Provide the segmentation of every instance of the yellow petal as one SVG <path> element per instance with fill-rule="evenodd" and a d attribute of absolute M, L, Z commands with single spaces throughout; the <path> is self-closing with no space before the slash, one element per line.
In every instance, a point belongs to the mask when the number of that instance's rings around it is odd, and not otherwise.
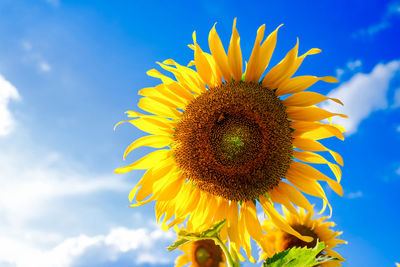
<path fill-rule="evenodd" d="M 160 84 L 155 87 L 150 87 L 141 89 L 138 93 L 140 95 L 150 97 L 155 97 L 159 99 L 161 98 L 165 99 L 175 108 L 184 109 L 189 102 L 191 100 L 186 97 L 182 97 L 174 92 L 170 90 L 170 87 L 164 84 Z"/>
<path fill-rule="evenodd" d="M 291 185 L 281 181 L 278 186 L 276 190 L 277 191 L 282 195 L 283 195 L 287 196 L 290 201 L 296 205 L 300 207 L 302 207 L 306 209 L 311 213 L 313 213 L 313 208 L 309 202 L 304 196 L 304 195 Z"/>
<path fill-rule="evenodd" d="M 264 35 L 265 28 L 265 24 L 264 24 L 257 30 L 257 35 L 249 61 L 246 67 L 246 71 L 245 80 L 247 82 L 258 82 L 258 81 L 260 77 L 256 77 L 256 74 L 258 65 L 258 61 L 260 60 L 259 56 L 260 52 L 260 45 L 263 39 Z"/>
<path fill-rule="evenodd" d="M 341 174 L 341 170 L 339 166 L 330 162 L 320 155 L 312 152 L 300 151 L 293 151 L 293 157 L 294 157 L 304 162 L 320 164 L 327 164 L 330 168 L 334 174 L 338 182 L 340 182 L 342 173 Z"/>
<path fill-rule="evenodd" d="M 225 81 L 226 82 L 230 82 L 232 79 L 232 75 L 231 73 L 227 55 L 220 39 L 217 33 L 215 27 L 215 23 L 209 34 L 209 45 L 211 53 L 217 65 L 220 70 Z"/>
<path fill-rule="evenodd" d="M 152 69 L 148 71 L 147 70 L 146 74 L 152 77 L 158 78 L 161 79 L 164 84 L 170 84 L 175 82 L 174 80 L 167 76 L 161 73 L 157 70 L 156 69 Z"/>
<path fill-rule="evenodd" d="M 139 129 L 145 132 L 156 135 L 162 135 L 171 136 L 173 133 L 173 128 L 175 127 L 174 123 L 170 120 L 157 116 L 148 115 L 137 119 L 132 120 L 128 121 Z"/>
<path fill-rule="evenodd" d="M 172 59 L 168 59 L 163 62 L 165 64 L 174 65 L 176 68 L 176 70 L 172 68 L 171 70 L 179 76 L 184 85 L 187 89 L 188 90 L 198 95 L 206 91 L 205 85 L 199 74 L 194 70 L 188 67 L 181 65 L 177 63 L 173 60 Z"/>
<path fill-rule="evenodd" d="M 295 47 L 290 50 L 287 54 L 283 60 L 270 70 L 264 78 L 263 81 L 263 87 L 269 88 L 270 89 L 274 89 L 278 88 L 280 84 L 291 76 L 289 71 L 294 65 L 296 61 L 298 50 L 298 39 Z"/>
<path fill-rule="evenodd" d="M 345 129 L 341 127 L 337 127 L 337 125 L 331 125 L 323 123 L 316 122 L 298 121 L 291 121 L 289 126 L 295 130 L 292 134 L 292 136 L 297 137 L 301 137 L 301 138 L 317 140 L 331 137 L 335 136 L 341 140 L 345 140 L 344 139 L 343 133 Z"/>
<path fill-rule="evenodd" d="M 276 96 L 281 96 L 287 94 L 297 93 L 305 90 L 311 86 L 315 83 L 320 80 L 330 83 L 334 83 L 338 82 L 337 79 L 331 76 L 322 77 L 310 76 L 300 76 L 289 79 L 288 79 L 281 83 L 278 88 L 276 92 Z"/>
<path fill-rule="evenodd" d="M 170 145 L 173 140 L 172 138 L 168 136 L 156 135 L 148 135 L 150 136 L 145 136 L 138 139 L 131 143 L 125 151 L 123 156 L 124 160 L 128 154 L 135 149 L 143 146 L 147 146 L 157 148 L 161 148 Z"/>
<path fill-rule="evenodd" d="M 202 78 L 199 78 L 195 77 L 200 75 L 196 71 L 195 73 L 197 74 L 193 75 L 189 72 L 191 71 L 195 72 L 189 68 L 179 65 L 172 60 L 167 60 L 163 62 L 171 63 L 174 62 L 175 66 L 179 66 L 179 69 L 167 65 L 159 62 L 155 62 L 161 67 L 164 69 L 173 73 L 179 84 L 183 86 L 187 91 L 192 92 L 196 94 L 200 94 L 206 90 L 204 86 L 204 82 L 199 80 Z"/>
<path fill-rule="evenodd" d="M 338 153 L 331 150 L 327 148 L 321 144 L 317 141 L 311 139 L 307 139 L 299 138 L 295 137 L 293 141 L 293 145 L 297 148 L 307 151 L 328 151 L 339 165 L 343 166 L 343 160 L 341 156 Z"/>
<path fill-rule="evenodd" d="M 315 106 L 305 107 L 296 107 L 290 106 L 286 109 L 288 116 L 288 118 L 293 120 L 312 121 L 318 121 L 329 118 L 329 117 L 338 116 L 345 118 L 347 118 L 347 116 L 342 114 L 336 113 L 332 113 L 330 112 Z"/>
<path fill-rule="evenodd" d="M 182 255 L 177 258 L 176 257 L 175 263 L 175 267 L 181 267 L 187 265 L 189 262 L 190 264 L 190 258 L 186 255 L 188 254 L 184 254 Z"/>
<path fill-rule="evenodd" d="M 238 32 L 236 28 L 236 18 L 235 18 L 233 23 L 232 34 L 228 51 L 228 60 L 233 78 L 236 81 L 241 81 L 242 75 L 242 55 L 240 45 L 240 37 Z"/>
<path fill-rule="evenodd" d="M 277 39 L 277 33 L 279 29 L 279 28 L 284 25 L 282 24 L 276 28 L 266 39 L 261 46 L 259 55 L 259 59 L 257 63 L 257 65 L 255 77 L 258 77 L 257 80 L 258 81 L 264 72 L 266 68 L 267 68 L 276 45 Z"/>
<path fill-rule="evenodd" d="M 260 196 L 260 202 L 263 209 L 273 223 L 280 229 L 290 234 L 295 236 L 300 239 L 306 242 L 310 242 L 313 241 L 313 238 L 309 236 L 303 236 L 293 229 L 288 223 L 275 209 L 269 201 L 268 199 L 263 196 Z"/>
<path fill-rule="evenodd" d="M 238 217 L 239 219 L 238 210 L 238 206 L 237 202 L 233 201 L 229 204 L 227 215 L 227 228 L 230 242 L 230 246 L 237 252 L 241 251 L 240 250 L 240 239 L 238 229 Z"/>
<path fill-rule="evenodd" d="M 158 190 L 156 190 L 156 185 L 161 183 L 164 184 L 169 180 L 165 177 L 169 177 L 172 171 L 175 170 L 172 160 L 165 160 L 162 165 L 155 168 L 151 169 L 151 172 L 146 172 L 146 176 L 148 176 L 148 178 L 142 182 L 141 183 L 142 186 L 138 192 L 136 196 L 136 200 L 139 202 L 146 198 L 150 195 L 153 194 L 155 197 Z"/>
<path fill-rule="evenodd" d="M 155 185 L 155 189 L 154 190 L 159 192 L 156 197 L 157 201 L 169 201 L 174 198 L 175 198 L 177 194 L 178 194 L 182 187 L 184 180 L 179 177 L 179 175 L 171 175 L 171 177 L 163 184 Z"/>
<path fill-rule="evenodd" d="M 166 159 L 170 156 L 171 152 L 172 151 L 168 149 L 165 149 L 161 150 L 157 150 L 150 153 L 133 163 L 129 165 L 124 167 L 118 168 L 113 172 L 116 173 L 125 173 L 134 170 L 144 169 L 148 169 L 155 166 L 160 162 Z"/>
<path fill-rule="evenodd" d="M 167 85 L 165 86 L 169 88 L 169 90 L 181 98 L 185 99 L 189 101 L 193 101 L 194 99 L 194 95 L 189 91 L 181 85 L 179 83 L 175 82 Z"/>
<path fill-rule="evenodd" d="M 319 180 L 326 181 L 335 192 L 341 196 L 343 196 L 343 190 L 340 184 L 337 182 L 328 177 L 314 168 L 306 164 L 294 161 L 292 161 L 290 165 L 290 170 L 294 176 L 299 177 L 304 177 Z"/>
<path fill-rule="evenodd" d="M 193 39 L 195 47 L 194 59 L 195 63 L 196 69 L 202 79 L 209 87 L 210 88 L 214 87 L 215 82 L 216 84 L 215 76 L 213 75 L 213 71 L 205 55 L 198 44 L 196 43 L 195 32 L 193 32 Z"/>
<path fill-rule="evenodd" d="M 318 93 L 314 92 L 300 92 L 292 95 L 282 101 L 285 106 L 293 106 L 302 107 L 314 105 L 321 102 L 329 99 L 339 104 L 343 105 L 343 103 L 339 100 L 334 98 L 330 98 Z"/>
<path fill-rule="evenodd" d="M 166 105 L 165 100 L 145 97 L 142 97 L 137 105 L 137 106 L 142 109 L 153 114 L 169 118 L 179 119 L 181 117 L 181 113 L 177 110 L 170 107 L 170 105 Z"/>
<path fill-rule="evenodd" d="M 241 239 L 241 245 L 246 253 L 247 257 L 248 257 L 250 262 L 254 263 L 256 262 L 254 258 L 252 257 L 251 252 L 251 242 L 250 235 L 248 230 L 249 230 L 246 225 L 245 216 L 245 214 L 242 207 L 240 210 L 239 221 L 238 227 L 239 231 L 240 241 Z"/>
<path fill-rule="evenodd" d="M 287 171 L 286 176 L 287 180 L 295 186 L 300 190 L 307 194 L 322 198 L 324 201 L 324 206 L 320 213 L 322 213 L 325 209 L 325 205 L 328 204 L 330 208 L 331 213 L 332 212 L 332 208 L 331 207 L 324 191 L 320 185 L 316 180 L 310 178 L 304 177 L 297 177 L 293 171 L 292 173 L 291 168 Z"/>
<path fill-rule="evenodd" d="M 297 211 L 296 210 L 294 206 L 290 202 L 287 196 L 283 194 L 282 194 L 277 190 L 274 187 L 274 189 L 269 191 L 268 193 L 270 197 L 272 202 L 280 204 L 284 206 L 293 213 Z"/>
<path fill-rule="evenodd" d="M 294 64 L 290 70 L 288 71 L 289 73 L 288 77 L 290 77 L 295 73 L 302 63 L 306 56 L 316 54 L 321 52 L 321 50 L 317 48 L 313 48 L 311 49 L 299 57 L 297 57 Z"/>
<path fill-rule="evenodd" d="M 250 200 L 243 204 L 241 210 L 242 213 L 249 233 L 252 238 L 261 246 L 263 245 L 263 237 L 264 235 L 259 221 L 257 216 L 257 212 L 255 204 Z"/>

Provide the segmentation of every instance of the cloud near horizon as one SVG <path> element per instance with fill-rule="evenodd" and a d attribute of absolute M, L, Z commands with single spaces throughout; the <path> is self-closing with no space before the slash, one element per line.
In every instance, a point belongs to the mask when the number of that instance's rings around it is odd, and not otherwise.
<path fill-rule="evenodd" d="M 26 267 L 36 266 L 45 267 L 63 267 L 76 266 L 85 262 L 90 263 L 90 267 L 110 262 L 117 262 L 125 255 L 129 264 L 162 264 L 171 263 L 171 259 L 167 255 L 167 251 L 162 251 L 160 244 L 164 244 L 165 247 L 173 242 L 175 236 L 171 231 L 167 233 L 154 224 L 151 228 L 144 228 L 130 229 L 123 227 L 112 228 L 106 235 L 100 235 L 90 236 L 83 234 L 78 236 L 67 238 L 54 247 L 47 249 L 41 249 L 19 241 L 15 239 L 0 237 L 0 263 L 4 263 L 9 266 Z"/>

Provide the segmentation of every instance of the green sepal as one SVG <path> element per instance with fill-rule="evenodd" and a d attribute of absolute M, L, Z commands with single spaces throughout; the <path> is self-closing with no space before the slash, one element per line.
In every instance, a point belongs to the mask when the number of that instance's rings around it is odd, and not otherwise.
<path fill-rule="evenodd" d="M 317 255 L 322 252 L 325 247 L 324 242 L 318 242 L 314 248 L 300 247 L 294 247 L 290 249 L 277 253 L 272 257 L 266 259 L 263 264 L 263 267 L 296 267 L 300 266 L 307 267 L 316 266 L 326 262 L 335 260 L 339 260 L 339 259 L 326 255 Z"/>
<path fill-rule="evenodd" d="M 175 241 L 172 245 L 167 248 L 168 251 L 171 251 L 186 243 L 190 241 L 193 241 L 205 239 L 211 239 L 219 237 L 219 233 L 224 226 L 227 220 L 223 220 L 215 224 L 209 229 L 200 233 L 191 233 L 183 229 L 180 229 L 177 233 L 179 239 Z"/>
<path fill-rule="evenodd" d="M 182 245 L 190 241 L 186 239 L 179 239 L 175 241 L 174 244 L 173 244 L 168 247 L 167 248 L 168 251 L 172 251 L 176 249 Z"/>

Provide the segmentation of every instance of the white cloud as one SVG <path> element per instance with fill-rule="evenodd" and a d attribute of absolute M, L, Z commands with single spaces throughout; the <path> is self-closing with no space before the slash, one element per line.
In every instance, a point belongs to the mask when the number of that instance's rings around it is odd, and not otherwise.
<path fill-rule="evenodd" d="M 348 115 L 349 119 L 340 118 L 334 117 L 333 122 L 343 125 L 347 130 L 346 134 L 349 135 L 355 133 L 361 121 L 366 118 L 374 111 L 387 108 L 388 104 L 387 97 L 386 97 L 390 82 L 400 69 L 400 61 L 395 60 L 385 64 L 377 64 L 370 74 L 359 73 L 355 74 L 350 80 L 342 84 L 337 88 L 331 91 L 328 95 L 331 97 L 340 99 L 344 103 L 344 107 L 334 102 L 329 102 L 322 105 L 323 108 L 336 113 L 342 113 Z"/>
<path fill-rule="evenodd" d="M 396 170 L 396 174 L 399 175 L 400 175 L 400 167 Z"/>
<path fill-rule="evenodd" d="M 49 72 L 51 69 L 51 67 L 46 61 L 42 61 L 38 63 L 38 66 L 41 71 L 45 72 Z"/>
<path fill-rule="evenodd" d="M 13 129 L 15 123 L 10 111 L 8 107 L 8 104 L 10 100 L 17 100 L 20 98 L 17 89 L 9 82 L 2 76 L 0 74 L 0 136 L 4 136 L 9 134 Z"/>
<path fill-rule="evenodd" d="M 400 132 L 400 125 L 398 125 L 396 129 L 397 132 Z"/>
<path fill-rule="evenodd" d="M 0 238 L 0 262 L 4 262 L 20 267 L 29 267 L 33 266 L 50 267 L 65 267 L 72 266 L 75 262 L 84 260 L 85 256 L 91 252 L 95 251 L 96 259 L 91 259 L 92 267 L 97 263 L 92 260 L 96 260 L 98 264 L 110 261 L 115 261 L 124 254 L 132 255 L 137 264 L 146 263 L 154 264 L 169 263 L 171 261 L 162 245 L 165 247 L 173 242 L 175 235 L 171 232 L 164 232 L 157 226 L 153 226 L 152 229 L 145 228 L 129 229 L 122 227 L 114 228 L 106 235 L 100 235 L 92 236 L 82 235 L 65 239 L 60 243 L 52 248 L 48 249 L 39 249 L 13 239 L 7 238 Z"/>
<path fill-rule="evenodd" d="M 353 37 L 366 36 L 372 36 L 383 30 L 387 29 L 388 28 L 392 25 L 391 21 L 393 17 L 398 16 L 400 15 L 400 2 L 396 1 L 391 1 L 393 2 L 389 3 L 384 14 L 379 22 L 373 24 L 366 28 L 360 30 L 353 34 Z"/>
<path fill-rule="evenodd" d="M 360 191 L 353 192 L 349 192 L 351 193 L 346 194 L 346 197 L 349 199 L 354 199 L 363 197 L 363 192 L 359 190 Z"/>
<path fill-rule="evenodd" d="M 0 210 L 2 211 L 1 218 L 11 224 L 21 224 L 30 217 L 37 217 L 46 212 L 49 203 L 55 200 L 64 198 L 75 195 L 85 195 L 101 191 L 122 191 L 130 186 L 119 176 L 115 177 L 110 175 L 104 175 L 91 173 L 78 166 L 73 162 L 69 163 L 60 155 L 56 153 L 32 153 L 29 151 L 36 151 L 35 147 L 30 146 L 24 149 L 13 145 L 12 148 L 0 152 L 0 186 L 2 189 L 0 196 Z"/>

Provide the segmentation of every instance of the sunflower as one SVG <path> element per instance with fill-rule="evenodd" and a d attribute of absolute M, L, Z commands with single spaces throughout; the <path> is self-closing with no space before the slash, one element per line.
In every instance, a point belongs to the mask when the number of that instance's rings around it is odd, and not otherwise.
<path fill-rule="evenodd" d="M 213 240 L 205 239 L 204 240 L 200 240 L 189 242 L 179 247 L 184 253 L 184 254 L 178 257 L 175 262 L 175 267 L 185 266 L 190 263 L 195 267 L 220 267 L 227 266 L 223 263 L 226 262 L 225 257 L 223 252 L 219 246 L 215 244 Z"/>
<path fill-rule="evenodd" d="M 312 49 L 298 57 L 298 41 L 281 62 L 268 71 L 262 79 L 276 45 L 278 28 L 264 40 L 265 24 L 258 29 L 254 47 L 244 73 L 240 41 L 235 18 L 227 55 L 214 26 L 209 33 L 209 45 L 211 53 L 204 52 L 196 42 L 196 32 L 192 33 L 194 44 L 188 46 L 194 50 L 194 59 L 186 67 L 170 59 L 158 64 L 163 69 L 171 73 L 175 80 L 152 68 L 147 74 L 162 80 L 158 86 L 141 89 L 138 94 L 143 96 L 137 106 L 152 115 L 127 110 L 129 120 L 125 121 L 150 134 L 134 141 L 125 151 L 124 157 L 138 147 L 147 146 L 158 149 L 127 166 L 116 169 L 117 174 L 139 169 L 148 170 L 129 194 L 130 201 L 136 200 L 132 207 L 139 206 L 155 200 L 155 212 L 158 223 L 163 216 L 162 224 L 163 230 L 186 221 L 188 231 L 203 232 L 216 222 L 226 219 L 227 223 L 220 234 L 223 239 L 229 238 L 230 248 L 238 252 L 242 246 L 252 262 L 250 239 L 254 240 L 263 247 L 263 232 L 257 216 L 257 206 L 261 206 L 268 217 L 280 228 L 305 241 L 311 241 L 311 237 L 303 236 L 289 225 L 274 208 L 274 203 L 279 203 L 293 211 L 293 203 L 312 212 L 312 206 L 300 191 L 323 199 L 324 209 L 329 202 L 318 180 L 326 181 L 335 192 L 342 196 L 340 167 L 343 163 L 340 155 L 322 145 L 318 140 L 334 136 L 343 140 L 344 129 L 340 126 L 319 122 L 334 116 L 346 116 L 329 112 L 314 105 L 328 99 L 342 104 L 339 100 L 330 98 L 314 92 L 303 91 L 318 81 L 337 82 L 334 77 L 298 76 L 292 78 L 306 56 L 319 53 L 319 49 Z M 327 164 L 336 176 L 336 180 L 329 178 L 306 163 Z M 337 163 L 332 163 L 313 151 L 328 151 Z M 283 100 L 279 97 L 289 95 Z"/>
<path fill-rule="evenodd" d="M 335 238 L 343 233 L 334 231 L 329 228 L 336 225 L 332 222 L 328 222 L 324 221 L 329 217 L 325 217 L 318 219 L 312 218 L 312 214 L 310 212 L 306 213 L 304 209 L 300 208 L 298 213 L 288 212 L 288 210 L 284 208 L 283 210 L 286 218 L 286 220 L 291 227 L 303 235 L 310 236 L 314 238 L 312 242 L 306 242 L 298 238 L 275 227 L 275 225 L 269 220 L 264 220 L 262 228 L 267 232 L 268 248 L 261 256 L 261 259 L 271 257 L 276 253 L 295 247 L 300 247 L 315 248 L 317 241 L 324 242 L 325 248 L 321 253 L 323 255 L 327 255 L 339 259 L 338 261 L 331 261 L 321 264 L 322 267 L 328 267 L 341 266 L 340 262 L 344 261 L 343 257 L 332 249 L 336 247 L 339 244 L 347 243 L 348 242 Z"/>

